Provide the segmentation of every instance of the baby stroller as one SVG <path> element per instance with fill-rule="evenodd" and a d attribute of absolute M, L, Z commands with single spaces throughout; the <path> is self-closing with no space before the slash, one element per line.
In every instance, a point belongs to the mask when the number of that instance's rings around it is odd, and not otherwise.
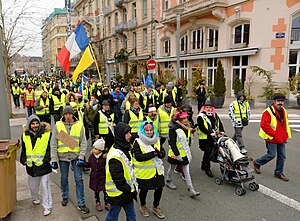
<path fill-rule="evenodd" d="M 215 184 L 221 185 L 224 180 L 228 182 L 233 183 L 238 185 L 235 190 L 235 193 L 240 196 L 244 195 L 246 193 L 245 184 L 249 182 L 248 186 L 251 191 L 255 191 L 259 189 L 259 186 L 253 174 L 254 170 L 249 167 L 249 158 L 246 156 L 241 154 L 239 148 L 235 142 L 229 137 L 224 136 L 216 139 L 216 146 L 218 150 L 217 160 L 220 166 L 222 177 L 215 178 Z"/>

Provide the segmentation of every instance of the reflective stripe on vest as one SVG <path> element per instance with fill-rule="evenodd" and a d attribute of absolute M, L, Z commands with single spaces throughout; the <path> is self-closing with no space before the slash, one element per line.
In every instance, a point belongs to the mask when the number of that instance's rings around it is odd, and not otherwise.
<path fill-rule="evenodd" d="M 170 115 L 160 107 L 159 109 L 158 109 L 160 126 L 159 131 L 160 135 L 168 135 L 169 131 L 169 126 L 168 126 L 171 120 L 172 114 L 174 113 L 174 109 L 172 106 L 171 109 Z"/>
<path fill-rule="evenodd" d="M 36 114 L 39 115 L 43 115 L 51 113 L 49 111 L 49 100 L 47 97 L 46 102 L 45 104 L 44 101 L 41 97 L 40 99 L 40 104 L 38 105 L 44 108 L 40 110 L 36 110 Z M 47 106 L 45 109 L 44 106 Z"/>
<path fill-rule="evenodd" d="M 199 128 L 199 126 L 197 130 L 198 135 L 198 139 L 207 139 L 207 134 L 203 133 Z M 204 126 L 208 131 L 208 124 L 204 117 L 202 116 L 201 116 L 203 120 L 204 124 Z"/>
<path fill-rule="evenodd" d="M 99 113 L 99 122 L 98 126 L 99 134 L 108 134 L 109 132 L 109 126 L 106 122 L 103 116 L 103 114 L 100 110 Z M 114 120 L 114 115 L 113 112 L 110 116 L 111 121 L 110 122 L 108 118 L 108 120 L 111 125 L 112 125 L 112 124 Z"/>
<path fill-rule="evenodd" d="M 35 99 L 41 98 L 39 97 L 42 95 L 43 91 L 41 90 L 37 91 L 37 90 L 33 93 L 35 93 Z"/>
<path fill-rule="evenodd" d="M 52 97 L 54 105 L 54 111 L 60 110 L 59 109 L 61 106 L 62 108 L 64 104 L 64 100 L 63 98 L 65 97 L 61 95 L 60 101 L 57 96 L 53 95 Z"/>
<path fill-rule="evenodd" d="M 17 88 L 13 87 L 12 86 L 13 95 L 19 95 L 20 93 L 20 89 L 18 86 Z"/>
<path fill-rule="evenodd" d="M 263 112 L 268 111 L 271 117 L 271 120 L 270 125 L 273 130 L 276 131 L 277 123 L 277 119 L 272 112 L 270 108 L 272 108 L 275 114 L 275 111 L 273 107 L 273 106 L 270 107 L 264 110 L 265 111 Z M 287 113 L 285 109 L 285 108 L 282 107 L 284 111 L 286 126 L 286 132 L 288 133 L 288 137 L 291 138 L 291 132 L 290 127 L 288 122 Z M 264 132 L 262 128 L 260 128 L 259 135 L 261 138 L 266 139 L 272 140 L 273 138 Z"/>
<path fill-rule="evenodd" d="M 243 106 L 244 106 L 243 108 L 242 105 L 239 104 L 237 100 L 235 100 L 233 104 L 234 108 L 234 115 L 236 120 L 241 122 L 241 116 L 242 114 L 242 118 L 248 118 L 247 113 L 248 115 L 248 111 L 249 105 L 248 101 L 245 101 Z M 241 113 L 240 111 L 241 109 Z"/>
<path fill-rule="evenodd" d="M 37 138 L 34 148 L 33 149 L 31 139 L 29 135 L 25 135 L 25 133 L 23 133 L 23 138 L 22 136 L 25 145 L 26 151 L 26 164 L 28 167 L 32 167 L 33 165 L 40 166 L 43 164 L 43 160 L 45 156 L 49 141 L 50 137 L 50 131 L 46 131 L 48 132 L 44 132 L 41 137 Z"/>
<path fill-rule="evenodd" d="M 32 90 L 30 94 L 28 90 L 26 90 L 26 100 L 29 100 L 27 101 L 32 100 L 33 100 L 33 92 Z"/>
<path fill-rule="evenodd" d="M 71 127 L 70 133 L 69 135 L 76 140 L 77 144 L 77 146 L 73 149 L 72 149 L 62 142 L 63 141 L 58 140 L 58 151 L 59 153 L 72 152 L 80 152 L 80 147 L 79 147 L 81 131 L 83 127 L 83 123 L 80 121 L 76 121 Z M 57 132 L 63 131 L 68 134 L 67 130 L 64 124 L 65 123 L 61 121 L 57 121 L 59 122 L 56 122 Z"/>
<path fill-rule="evenodd" d="M 137 179 L 149 179 L 153 178 L 156 174 L 161 175 L 160 171 L 158 170 L 157 169 L 152 159 L 150 159 L 146 161 L 137 161 L 134 156 L 133 158 L 134 170 Z M 142 143 L 138 137 L 135 141 L 138 142 L 140 149 L 142 153 L 143 154 L 147 153 L 144 146 L 145 145 L 143 142 Z M 160 145 L 156 146 L 155 146 L 159 151 L 160 149 Z M 152 148 L 154 152 L 154 148 L 152 146 Z M 159 140 L 158 141 L 159 143 Z"/>
<path fill-rule="evenodd" d="M 139 113 L 139 117 L 138 117 L 130 110 L 129 109 L 130 120 L 128 125 L 132 128 L 131 131 L 131 133 L 136 133 L 138 132 L 138 128 L 143 121 L 143 113 L 141 109 L 140 109 Z"/>
<path fill-rule="evenodd" d="M 186 139 L 187 141 L 188 142 L 189 142 L 190 136 L 191 134 L 189 129 L 188 132 L 188 136 L 186 136 L 185 132 L 181 129 L 177 129 L 176 132 L 177 136 L 176 143 L 176 147 L 177 147 L 181 157 L 185 157 L 186 156 L 186 152 L 184 151 L 182 142 L 181 141 L 182 139 Z M 170 148 L 168 152 L 168 157 L 175 159 L 176 159 L 176 157 L 174 153 L 171 148 Z M 184 137 L 180 137 L 179 132 L 178 134 L 177 130 L 182 130 L 183 133 L 181 134 L 184 134 Z"/>
<path fill-rule="evenodd" d="M 115 159 L 119 161 L 122 165 L 124 173 L 124 177 L 127 183 L 131 188 L 131 192 L 134 192 L 136 184 L 135 179 L 134 171 L 131 163 L 127 157 L 121 150 L 117 149 L 116 149 L 112 146 L 109 151 L 107 156 L 106 171 L 106 181 L 105 186 L 106 192 L 109 197 L 115 197 L 120 196 L 123 192 L 117 188 L 114 182 L 113 182 L 111 174 L 109 168 L 109 160 L 111 159 Z M 130 157 L 131 155 L 129 151 Z"/>

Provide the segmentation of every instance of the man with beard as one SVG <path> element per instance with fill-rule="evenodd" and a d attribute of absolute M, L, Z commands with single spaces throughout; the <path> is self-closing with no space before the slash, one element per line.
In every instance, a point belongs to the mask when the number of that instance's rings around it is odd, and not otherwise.
<path fill-rule="evenodd" d="M 36 205 L 40 204 L 39 195 L 39 191 L 40 185 L 42 190 L 42 203 L 44 210 L 44 216 L 48 216 L 51 212 L 52 206 L 52 197 L 50 185 L 50 173 L 52 172 L 50 162 L 50 145 L 51 129 L 49 124 L 45 123 L 41 123 L 39 118 L 35 115 L 31 115 L 28 119 L 28 123 L 24 131 L 21 139 L 22 141 L 22 150 L 20 158 L 20 162 L 22 165 L 26 165 L 26 171 L 28 175 L 28 184 L 33 200 L 33 204 Z"/>
<path fill-rule="evenodd" d="M 53 98 L 50 101 L 50 111 L 51 115 L 53 115 L 55 122 L 59 121 L 62 115 L 61 115 L 63 108 L 65 100 L 65 94 L 61 93 L 59 88 L 57 87 L 55 87 L 52 92 L 53 93 L 51 97 Z"/>
<path fill-rule="evenodd" d="M 136 184 L 136 180 L 132 164 L 131 147 L 130 141 L 131 139 L 130 127 L 126 123 L 119 122 L 115 129 L 115 144 L 111 148 L 108 153 L 107 157 L 106 172 L 106 182 L 105 187 L 108 197 L 107 199 L 110 204 L 110 209 L 105 221 L 113 221 L 118 220 L 119 214 L 122 207 L 125 211 L 127 220 L 136 221 L 136 214 L 133 199 L 137 200 Z"/>
<path fill-rule="evenodd" d="M 36 113 L 42 122 L 46 122 L 50 124 L 51 123 L 50 114 L 49 105 L 50 107 L 50 100 L 46 91 L 43 91 L 43 92 L 40 98 L 38 98 L 35 102 L 35 106 L 34 106 Z"/>
<path fill-rule="evenodd" d="M 109 88 L 105 87 L 104 87 L 103 91 L 98 100 L 99 100 L 99 104 L 102 105 L 102 102 L 105 100 L 109 102 L 110 108 L 112 111 L 113 107 L 113 98 L 111 94 L 109 92 Z"/>
<path fill-rule="evenodd" d="M 115 120 L 114 113 L 111 111 L 108 100 L 104 100 L 102 103 L 102 109 L 98 111 L 98 112 L 95 116 L 93 123 L 95 136 L 97 139 L 102 137 L 105 141 L 105 147 L 109 149 L 110 149 L 114 142 L 114 130 Z"/>
<path fill-rule="evenodd" d="M 281 94 L 275 94 L 272 106 L 271 106 L 264 110 L 261 120 L 260 127 L 259 136 L 265 140 L 267 151 L 265 155 L 253 161 L 254 170 L 259 174 L 260 172 L 261 174 L 260 167 L 264 165 L 270 161 L 275 158 L 277 152 L 276 168 L 273 176 L 284 181 L 289 181 L 288 177 L 283 174 L 284 165 L 286 157 L 285 150 L 285 145 L 288 138 L 291 138 L 291 132 L 290 127 L 288 121 L 288 116 L 287 112 L 283 106 L 286 99 L 285 95 Z"/>

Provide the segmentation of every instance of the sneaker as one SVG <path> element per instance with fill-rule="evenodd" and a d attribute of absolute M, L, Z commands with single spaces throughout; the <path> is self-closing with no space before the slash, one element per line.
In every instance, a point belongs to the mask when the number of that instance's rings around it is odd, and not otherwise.
<path fill-rule="evenodd" d="M 148 208 L 145 206 L 140 206 L 139 209 L 141 213 L 144 217 L 149 217 L 150 213 L 149 215 Z"/>
<path fill-rule="evenodd" d="M 86 214 L 90 212 L 88 208 L 84 205 L 82 206 L 78 206 L 77 209 L 79 210 L 84 214 Z"/>
<path fill-rule="evenodd" d="M 245 148 L 241 148 L 240 152 L 242 153 L 240 154 L 247 154 L 247 150 Z"/>
<path fill-rule="evenodd" d="M 205 172 L 208 177 L 213 177 L 214 176 L 211 171 L 210 169 L 206 169 Z"/>
<path fill-rule="evenodd" d="M 44 209 L 44 213 L 43 211 L 44 216 L 48 216 L 51 212 L 51 209 Z"/>
<path fill-rule="evenodd" d="M 200 192 L 198 192 L 192 189 L 190 190 L 189 188 L 188 190 L 190 194 L 190 197 L 193 198 L 200 195 Z"/>
<path fill-rule="evenodd" d="M 67 206 L 68 202 L 68 199 L 63 199 L 61 203 L 61 204 L 63 207 Z"/>
<path fill-rule="evenodd" d="M 277 173 L 279 174 L 274 174 L 274 178 L 275 177 L 284 181 L 287 182 L 289 181 L 289 177 L 288 179 L 283 173 Z"/>
<path fill-rule="evenodd" d="M 37 199 L 32 201 L 34 205 L 39 205 L 40 203 L 40 201 L 41 200 Z"/>
<path fill-rule="evenodd" d="M 105 210 L 109 211 L 110 209 L 110 204 L 106 203 L 105 204 L 104 206 Z"/>
<path fill-rule="evenodd" d="M 258 174 L 262 173 L 261 172 L 260 167 L 261 166 L 257 164 L 255 160 L 253 161 L 253 165 L 254 171 Z"/>
<path fill-rule="evenodd" d="M 153 209 L 152 209 L 154 213 L 158 218 L 163 219 L 165 218 L 165 216 L 162 212 L 160 208 L 161 207 L 155 207 L 157 208 L 153 207 Z"/>
<path fill-rule="evenodd" d="M 97 203 L 96 204 L 96 210 L 100 212 L 103 211 L 103 208 L 99 202 Z"/>
<path fill-rule="evenodd" d="M 168 181 L 167 179 L 166 184 L 166 186 L 171 189 L 174 190 L 178 189 L 177 188 L 173 183 L 172 181 Z"/>

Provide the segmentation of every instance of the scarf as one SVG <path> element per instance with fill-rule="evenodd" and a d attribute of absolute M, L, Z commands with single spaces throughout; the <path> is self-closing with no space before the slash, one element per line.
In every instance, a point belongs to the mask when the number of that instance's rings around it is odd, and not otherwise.
<path fill-rule="evenodd" d="M 139 139 L 144 143 L 147 145 L 153 145 L 157 143 L 158 141 L 158 136 L 154 133 L 153 137 L 149 137 L 144 134 L 140 129 L 138 132 Z"/>
<path fill-rule="evenodd" d="M 164 103 L 162 106 L 162 109 L 168 113 L 169 115 L 171 112 L 172 105 L 170 108 L 168 108 L 166 107 Z"/>
<path fill-rule="evenodd" d="M 138 115 L 140 110 L 140 107 L 139 107 L 136 109 L 131 106 L 130 109 L 134 114 Z"/>

